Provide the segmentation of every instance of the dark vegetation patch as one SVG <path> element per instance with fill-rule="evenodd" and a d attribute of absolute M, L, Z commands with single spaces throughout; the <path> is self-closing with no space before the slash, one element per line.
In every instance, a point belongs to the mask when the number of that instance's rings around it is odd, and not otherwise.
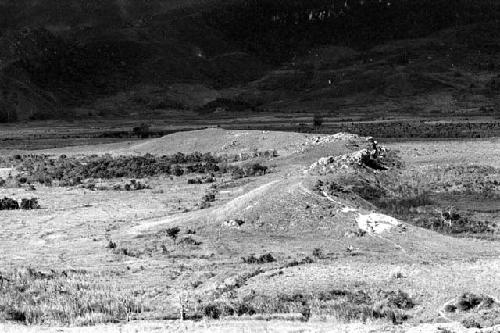
<path fill-rule="evenodd" d="M 456 303 L 456 308 L 460 311 L 470 311 L 479 307 L 484 308 L 490 308 L 496 303 L 493 298 L 483 295 L 476 295 L 472 293 L 463 293 L 458 299 Z"/>
<path fill-rule="evenodd" d="M 17 209 L 29 210 L 40 209 L 40 206 L 37 198 L 30 198 L 32 199 L 23 198 L 20 203 L 14 199 L 5 197 L 6 198 L 0 199 L 0 210 L 19 210 Z"/>
<path fill-rule="evenodd" d="M 325 191 L 330 194 L 343 196 L 353 194 L 367 201 L 368 205 L 374 206 L 387 214 L 407 221 L 417 226 L 443 233 L 458 236 L 491 237 L 497 232 L 498 227 L 496 223 L 476 216 L 475 201 L 500 199 L 500 170 L 492 167 L 471 165 L 436 167 L 423 170 L 411 169 L 401 166 L 384 171 L 370 172 L 366 170 L 356 170 L 352 173 L 339 174 L 326 182 L 319 181 L 314 188 L 318 191 Z M 460 207 L 456 207 L 449 202 L 465 196 L 469 198 L 475 198 L 466 204 L 461 203 Z"/>
<path fill-rule="evenodd" d="M 197 109 L 198 113 L 204 114 L 216 112 L 229 111 L 237 111 L 235 112 L 249 110 L 255 111 L 256 105 L 248 103 L 248 102 L 236 99 L 218 98 L 208 103 Z"/>
<path fill-rule="evenodd" d="M 443 233 L 454 235 L 465 235 L 470 234 L 474 235 L 493 234 L 497 231 L 497 225 L 495 222 L 485 221 L 479 221 L 467 216 L 461 216 L 456 212 L 452 217 L 446 216 L 448 212 L 442 212 L 440 217 L 424 217 L 414 218 L 412 221 L 414 225 Z"/>
<path fill-rule="evenodd" d="M 254 255 L 253 254 L 246 257 L 242 257 L 243 262 L 249 264 L 262 264 L 275 262 L 276 260 L 272 255 L 271 253 L 266 253 L 268 254 L 264 254 L 257 257 Z"/>
<path fill-rule="evenodd" d="M 312 253 L 313 257 L 315 257 L 319 259 L 322 259 L 324 256 L 323 250 L 320 248 L 315 248 Z"/>
<path fill-rule="evenodd" d="M 233 179 L 237 179 L 246 177 L 261 176 L 266 174 L 268 169 L 266 166 L 261 165 L 258 163 L 251 163 L 241 167 L 231 168 L 231 175 Z"/>
<path fill-rule="evenodd" d="M 171 238 L 174 242 L 175 243 L 179 234 L 180 230 L 180 228 L 178 227 L 172 227 L 170 228 L 169 228 L 164 231 L 167 236 Z"/>
<path fill-rule="evenodd" d="M 498 137 L 500 134 L 500 121 L 493 120 L 481 122 L 467 122 L 434 123 L 428 122 L 411 120 L 409 121 L 401 120 L 403 121 L 377 122 L 359 122 L 349 121 L 332 124 L 324 125 L 318 132 L 322 133 L 327 132 L 331 133 L 344 132 L 354 133 L 363 136 L 375 136 L 379 138 L 481 138 Z M 301 132 L 315 132 L 315 130 L 302 127 L 295 129 Z"/>
<path fill-rule="evenodd" d="M 337 319 L 345 322 L 354 321 L 364 321 L 378 319 L 385 319 L 397 324 L 409 318 L 405 312 L 413 308 L 415 304 L 408 294 L 402 291 L 390 291 L 380 290 L 372 292 L 361 290 L 352 291 L 346 290 L 333 290 L 311 294 L 305 294 L 301 293 L 269 295 L 250 294 L 241 299 L 227 302 L 219 301 L 207 304 L 203 311 L 205 316 L 214 319 L 226 316 L 239 316 L 243 315 L 301 313 L 304 320 L 308 320 L 312 315 L 319 316 L 333 316 Z"/>
<path fill-rule="evenodd" d="M 82 158 L 62 157 L 54 159 L 47 156 L 39 155 L 22 157 L 17 169 L 28 177 L 28 181 L 44 183 L 47 178 L 49 182 L 53 180 L 66 181 L 70 185 L 80 183 L 82 179 L 95 178 L 107 179 L 124 177 L 133 178 L 142 178 L 160 175 L 171 175 L 180 176 L 186 173 L 198 172 L 203 173 L 219 171 L 219 159 L 210 154 L 193 153 L 188 155 L 178 153 L 174 155 L 157 157 L 149 154 L 141 156 L 120 156 L 116 157 L 109 155 L 100 156 L 94 155 Z"/>
<path fill-rule="evenodd" d="M 198 204 L 200 209 L 205 209 L 210 207 L 212 203 L 216 201 L 216 197 L 217 191 L 214 189 L 212 189 L 206 192 L 203 196 L 200 203 Z"/>
<path fill-rule="evenodd" d="M 500 305 L 492 297 L 485 295 L 478 295 L 468 292 L 466 292 L 455 299 L 454 301 L 447 304 L 444 309 L 448 316 L 452 317 L 455 319 L 460 319 L 463 326 L 467 328 L 478 328 L 489 327 L 495 325 L 500 324 Z"/>
<path fill-rule="evenodd" d="M 0 199 L 0 210 L 16 210 L 20 208 L 19 204 L 15 199 L 4 197 L 6 198 Z"/>
<path fill-rule="evenodd" d="M 20 208 L 25 210 L 29 210 L 40 209 L 40 206 L 37 198 L 30 198 L 32 199 L 23 198 L 21 201 Z"/>
<path fill-rule="evenodd" d="M 202 242 L 197 240 L 192 237 L 187 236 L 187 237 L 182 238 L 178 243 L 180 245 L 197 246 L 201 245 L 202 243 Z"/>
<path fill-rule="evenodd" d="M 229 173 L 235 178 L 259 176 L 267 173 L 267 167 L 257 163 L 253 163 L 242 166 L 227 164 L 228 157 L 218 157 L 208 153 L 194 153 L 188 154 L 178 153 L 173 155 L 154 156 L 150 154 L 139 156 L 112 156 L 108 154 L 101 156 L 95 155 L 79 158 L 62 155 L 58 158 L 53 158 L 47 155 L 32 155 L 5 157 L 0 162 L 4 165 L 14 164 L 19 172 L 17 179 L 20 184 L 37 182 L 41 184 L 50 185 L 57 181 L 60 186 L 72 186 L 80 184 L 87 179 L 108 179 L 125 177 L 130 178 L 142 178 L 163 175 L 171 175 L 179 177 L 186 174 L 198 173 L 212 175 L 209 177 L 205 177 L 203 182 L 212 182 L 215 174 Z M 130 184 L 124 185 L 123 190 L 131 190 L 144 189 L 139 182 L 132 180 Z M 196 180 L 190 183 L 198 183 Z"/>
<path fill-rule="evenodd" d="M 147 184 L 142 183 L 137 180 L 133 179 L 128 182 L 129 183 L 121 184 L 116 184 L 113 186 L 113 190 L 120 191 L 138 191 L 146 189 L 151 189 L 151 187 Z"/>
<path fill-rule="evenodd" d="M 213 175 L 205 177 L 200 177 L 188 179 L 187 183 L 190 184 L 207 184 L 214 183 L 215 181 L 215 179 Z"/>

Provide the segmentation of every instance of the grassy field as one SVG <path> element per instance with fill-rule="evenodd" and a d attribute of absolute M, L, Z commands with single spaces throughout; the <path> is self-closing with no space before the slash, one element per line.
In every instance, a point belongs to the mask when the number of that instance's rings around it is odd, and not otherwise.
<path fill-rule="evenodd" d="M 468 317 L 483 328 L 500 323 L 484 318 L 494 307 L 455 313 L 451 322 L 441 314 L 446 303 L 467 292 L 499 298 L 500 270 L 498 236 L 500 184 L 498 139 L 468 141 L 388 142 L 388 151 L 368 164 L 361 156 L 370 143 L 355 135 L 320 135 L 299 133 L 211 129 L 140 141 L 45 150 L 37 163 L 35 155 L 43 152 L 15 149 L 3 157 L 2 177 L 7 180 L 0 188 L 0 198 L 38 198 L 40 210 L 0 210 L 0 322 L 0 330 L 55 330 L 57 326 L 72 326 L 64 331 L 194 330 L 199 331 L 291 331 L 299 328 L 305 331 L 338 331 L 439 332 L 438 327 L 448 327 L 459 333 Z M 151 153 L 148 168 L 172 159 L 174 151 L 212 153 L 223 158 L 214 162 L 220 169 L 202 173 L 192 168 L 201 162 L 185 158 L 174 162 L 184 173 L 156 172 L 117 179 L 109 170 L 136 170 L 131 161 L 143 161 L 136 156 Z M 381 232 L 376 231 L 383 220 L 367 222 L 373 229 L 360 225 L 361 216 L 377 217 L 376 212 L 398 217 L 398 222 Z M 267 167 L 266 172 L 248 173 L 241 171 L 257 163 Z M 61 182 L 73 171 L 85 176 L 77 182 Z M 106 173 L 90 167 L 94 161 L 107 166 Z M 370 163 L 380 163 L 386 170 L 373 170 Z M 50 177 L 52 181 L 40 183 L 39 176 Z M 163 322 L 184 317 L 186 322 Z M 108 153 L 104 159 L 90 155 Z M 487 229 L 476 228 L 487 220 Z"/>

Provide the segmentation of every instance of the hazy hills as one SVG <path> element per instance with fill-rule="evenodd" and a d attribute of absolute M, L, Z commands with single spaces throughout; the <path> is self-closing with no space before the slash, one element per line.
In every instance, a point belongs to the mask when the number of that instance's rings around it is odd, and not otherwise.
<path fill-rule="evenodd" d="M 86 110 L 78 116 L 123 116 L 131 113 L 176 108 L 197 109 L 212 102 L 204 111 L 244 109 L 287 111 L 307 110 L 326 112 L 362 112 L 364 107 L 378 105 L 386 110 L 400 110 L 402 104 L 427 112 L 447 106 L 455 113 L 471 97 L 476 108 L 489 112 L 496 104 L 496 82 L 493 74 L 498 62 L 498 6 L 488 1 L 458 1 L 451 6 L 445 1 L 343 2 L 318 0 L 305 3 L 301 1 L 142 1 L 24 0 L 20 1 L 0 1 L 0 122 L 75 116 L 75 110 Z"/>

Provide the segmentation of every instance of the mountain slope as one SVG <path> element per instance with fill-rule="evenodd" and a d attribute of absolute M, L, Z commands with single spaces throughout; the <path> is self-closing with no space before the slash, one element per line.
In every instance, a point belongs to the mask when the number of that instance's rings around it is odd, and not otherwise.
<path fill-rule="evenodd" d="M 301 1 L 146 1 L 66 1 L 2 0 L 0 4 L 0 78 L 1 85 L 0 121 L 74 117 L 73 109 L 83 108 L 104 116 L 118 116 L 176 108 L 197 109 L 221 96 L 230 98 L 217 104 L 230 111 L 234 109 L 284 111 L 313 110 L 319 112 L 343 111 L 350 114 L 373 105 L 390 111 L 401 110 L 410 105 L 408 112 L 428 112 L 450 105 L 451 110 L 443 110 L 447 115 L 471 102 L 476 109 L 496 107 L 498 85 L 492 79 L 494 69 L 499 66 L 498 52 L 500 7 L 492 2 L 461 0 L 451 5 L 446 1 L 334 1 L 318 0 L 306 3 Z M 201 86 L 218 92 L 209 99 L 192 104 L 171 95 L 169 86 L 180 83 Z M 152 89 L 164 95 L 164 100 L 154 105 L 143 102 L 152 98 Z M 218 109 L 210 106 L 206 111 Z"/>

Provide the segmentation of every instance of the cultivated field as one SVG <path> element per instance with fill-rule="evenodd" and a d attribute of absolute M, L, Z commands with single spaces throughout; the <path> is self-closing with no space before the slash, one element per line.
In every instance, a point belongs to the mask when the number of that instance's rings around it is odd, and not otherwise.
<path fill-rule="evenodd" d="M 204 331 L 241 332 L 263 331 L 416 332 L 460 332 L 472 329 L 493 332 L 500 324 L 500 141 L 493 139 L 461 141 L 391 142 L 375 147 L 367 138 L 345 133 L 331 135 L 214 128 L 196 131 L 181 132 L 154 139 L 67 147 L 30 151 L 16 147 L 2 155 L 0 169 L 0 199 L 0 216 L 0 331 L 13 332 L 65 331 L 70 332 Z"/>

